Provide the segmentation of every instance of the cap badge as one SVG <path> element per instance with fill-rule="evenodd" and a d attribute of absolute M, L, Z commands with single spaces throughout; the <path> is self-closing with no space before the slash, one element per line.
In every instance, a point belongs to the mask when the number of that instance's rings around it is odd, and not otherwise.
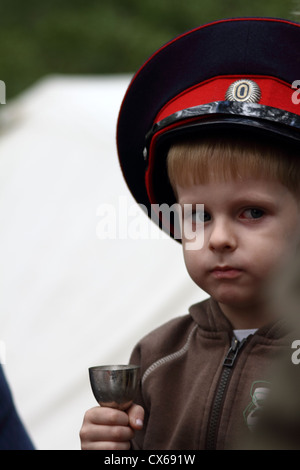
<path fill-rule="evenodd" d="M 231 84 L 227 90 L 225 97 L 227 101 L 249 102 L 256 103 L 260 100 L 261 92 L 259 86 L 254 81 L 247 79 L 243 79 L 235 81 Z"/>

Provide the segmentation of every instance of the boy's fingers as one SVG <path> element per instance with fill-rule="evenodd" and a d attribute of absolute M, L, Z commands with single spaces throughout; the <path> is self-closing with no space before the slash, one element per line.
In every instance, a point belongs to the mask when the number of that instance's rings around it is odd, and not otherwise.
<path fill-rule="evenodd" d="M 82 427 L 80 435 L 82 442 L 89 442 L 87 443 L 96 442 L 103 442 L 108 441 L 117 443 L 118 442 L 128 442 L 132 439 L 134 435 L 134 431 L 131 427 L 127 426 L 118 426 L 92 425 L 88 428 Z"/>
<path fill-rule="evenodd" d="M 83 443 L 81 447 L 83 451 L 84 450 L 130 450 L 131 445 L 129 441 L 127 442 L 115 442 L 107 441 L 109 442 L 101 441 L 97 441 L 93 442 Z"/>
<path fill-rule="evenodd" d="M 125 412 L 116 409 L 105 407 L 96 406 L 86 412 L 85 419 L 91 423 L 99 425 L 116 426 L 116 425 L 123 426 L 128 426 L 129 423 L 128 416 Z"/>
<path fill-rule="evenodd" d="M 129 425 L 129 418 L 126 412 L 114 409 L 97 406 L 89 410 L 85 413 L 84 420 L 80 431 L 81 449 L 106 449 L 125 450 L 130 448 L 130 441 L 134 435 L 134 430 Z"/>
<path fill-rule="evenodd" d="M 142 429 L 143 425 L 144 417 L 144 409 L 139 405 L 133 404 L 127 411 L 127 412 L 129 419 L 129 423 L 132 429 L 138 430 Z"/>

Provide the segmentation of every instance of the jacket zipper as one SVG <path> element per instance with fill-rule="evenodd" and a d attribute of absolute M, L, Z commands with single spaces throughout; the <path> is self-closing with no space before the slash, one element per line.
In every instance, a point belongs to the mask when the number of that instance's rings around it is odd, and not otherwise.
<path fill-rule="evenodd" d="M 234 336 L 231 341 L 231 345 L 225 357 L 223 362 L 223 366 L 221 374 L 216 391 L 214 399 L 210 418 L 208 428 L 206 442 L 206 450 L 212 450 L 216 448 L 216 444 L 217 436 L 219 425 L 220 417 L 227 387 L 228 383 L 230 379 L 235 362 L 239 352 L 247 340 L 247 338 L 243 339 L 240 343 Z"/>

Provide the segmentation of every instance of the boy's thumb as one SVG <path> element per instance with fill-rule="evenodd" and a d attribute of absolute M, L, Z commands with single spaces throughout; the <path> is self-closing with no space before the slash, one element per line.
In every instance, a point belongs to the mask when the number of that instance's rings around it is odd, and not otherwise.
<path fill-rule="evenodd" d="M 144 409 L 139 405 L 133 404 L 127 411 L 129 419 L 129 423 L 132 428 L 136 430 L 138 430 L 142 429 L 143 425 L 144 415 Z"/>

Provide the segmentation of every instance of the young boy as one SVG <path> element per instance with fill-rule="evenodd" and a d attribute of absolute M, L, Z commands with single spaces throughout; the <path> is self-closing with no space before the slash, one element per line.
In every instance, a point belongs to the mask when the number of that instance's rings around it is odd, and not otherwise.
<path fill-rule="evenodd" d="M 268 296 L 268 284 L 286 257 L 292 255 L 300 228 L 300 111 L 292 84 L 300 74 L 300 63 L 293 52 L 300 39 L 300 26 L 285 20 L 250 18 L 219 21 L 188 32 L 164 46 L 146 62 L 132 80 L 121 107 L 118 125 L 118 150 L 124 176 L 136 200 L 150 208 L 151 204 L 174 203 L 192 208 L 189 214 L 182 212 L 196 230 L 204 230 L 203 247 L 196 243 L 193 250 L 183 229 L 181 239 L 186 267 L 194 282 L 210 295 L 209 299 L 190 308 L 188 315 L 174 319 L 143 338 L 133 351 L 130 362 L 141 365 L 141 387 L 136 403 L 126 412 L 96 406 L 86 413 L 80 435 L 83 449 L 227 449 L 247 447 L 265 398 L 271 389 L 268 373 L 270 366 L 285 344 L 287 334 L 283 317 L 273 312 Z M 164 220 L 156 220 L 177 239 L 177 224 L 167 228 Z"/>

